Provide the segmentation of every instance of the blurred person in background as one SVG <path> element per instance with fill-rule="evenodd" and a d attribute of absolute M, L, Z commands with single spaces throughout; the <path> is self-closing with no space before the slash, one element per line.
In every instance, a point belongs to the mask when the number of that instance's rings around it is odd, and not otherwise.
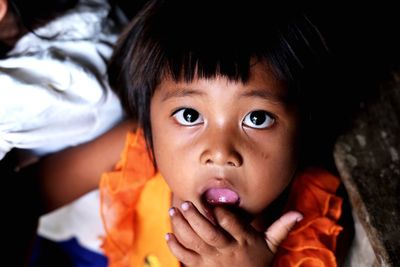
<path fill-rule="evenodd" d="M 124 24 L 125 18 L 115 5 L 105 0 L 0 0 L 0 175 L 4 183 L 3 203 L 11 203 L 6 205 L 5 212 L 9 217 L 6 234 L 6 241 L 10 240 L 9 252 L 6 256 L 13 267 L 26 264 L 26 254 L 32 254 L 29 266 L 45 266 L 52 265 L 51 258 L 56 258 L 57 266 L 71 265 L 76 266 L 84 266 L 78 255 L 85 255 L 84 260 L 96 262 L 96 266 L 102 266 L 107 263 L 98 248 L 100 241 L 98 237 L 103 231 L 98 210 L 98 193 L 91 187 L 87 187 L 88 194 L 69 205 L 41 217 L 38 224 L 37 237 L 33 243 L 31 238 L 36 229 L 37 217 L 53 209 L 42 201 L 49 198 L 48 194 L 59 194 L 58 188 L 67 193 L 69 188 L 63 186 L 63 181 L 56 176 L 51 180 L 37 180 L 29 178 L 29 170 L 34 162 L 49 154 L 87 142 L 100 135 L 121 121 L 125 116 L 117 97 L 109 88 L 106 71 L 108 60 L 112 52 L 113 46 Z M 17 227 L 15 221 L 23 221 L 24 227 Z M 76 182 L 86 183 L 84 179 Z"/>

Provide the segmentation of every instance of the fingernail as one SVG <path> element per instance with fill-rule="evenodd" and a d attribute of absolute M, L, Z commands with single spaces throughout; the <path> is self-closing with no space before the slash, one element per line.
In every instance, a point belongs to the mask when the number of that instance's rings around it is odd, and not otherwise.
<path fill-rule="evenodd" d="M 165 240 L 167 241 L 171 240 L 169 239 L 171 238 L 169 233 L 168 232 L 165 236 Z"/>
<path fill-rule="evenodd" d="M 190 206 L 188 202 L 183 202 L 181 205 L 182 210 L 187 211 L 188 210 Z"/>
<path fill-rule="evenodd" d="M 303 220 L 303 216 L 299 216 L 296 220 L 296 222 L 299 222 Z"/>
<path fill-rule="evenodd" d="M 176 214 L 175 207 L 174 209 L 173 207 L 169 209 L 168 212 L 171 217 L 172 217 Z"/>

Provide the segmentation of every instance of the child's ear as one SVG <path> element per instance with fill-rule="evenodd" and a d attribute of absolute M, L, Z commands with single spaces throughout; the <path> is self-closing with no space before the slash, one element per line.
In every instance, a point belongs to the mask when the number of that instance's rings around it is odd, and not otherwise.
<path fill-rule="evenodd" d="M 8 10 L 8 0 L 0 0 L 0 22 L 2 21 L 6 14 Z"/>

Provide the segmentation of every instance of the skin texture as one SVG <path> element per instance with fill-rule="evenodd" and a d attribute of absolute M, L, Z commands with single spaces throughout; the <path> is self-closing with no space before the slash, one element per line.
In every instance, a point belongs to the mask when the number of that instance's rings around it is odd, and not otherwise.
<path fill-rule="evenodd" d="M 297 147 L 299 120 L 296 106 L 287 102 L 287 91 L 266 66 L 259 63 L 252 67 L 250 80 L 245 84 L 228 80 L 220 75 L 212 79 L 195 79 L 191 82 L 176 82 L 167 77 L 158 85 L 151 102 L 151 122 L 155 156 L 158 167 L 173 192 L 170 214 L 174 233 L 167 234 L 166 238 L 171 251 L 185 266 L 269 266 L 276 248 L 296 222 L 302 218 L 298 212 L 289 212 L 270 227 L 262 223 L 266 208 L 287 186 L 293 177 L 297 167 Z M 239 199 L 234 205 L 209 205 L 205 199 L 205 192 L 211 188 L 226 188 L 236 193 Z M 258 122 L 251 121 L 256 117 Z"/>
<path fill-rule="evenodd" d="M 8 1 L 6 0 L 0 0 L 0 42 L 10 46 L 13 46 L 20 37 L 22 33 L 17 24 L 16 18 L 14 14 L 10 11 Z"/>
<path fill-rule="evenodd" d="M 129 121 L 123 121 L 108 132 L 97 138 L 84 144 L 66 149 L 60 152 L 45 157 L 38 163 L 36 177 L 37 175 L 38 183 L 43 200 L 43 211 L 48 212 L 67 204 L 88 192 L 97 188 L 102 173 L 112 170 L 119 158 L 124 145 L 126 135 L 128 131 L 136 129 L 136 123 Z"/>
<path fill-rule="evenodd" d="M 8 4 L 7 0 L 0 0 L 0 21 L 2 21 L 7 11 L 8 5 Z"/>

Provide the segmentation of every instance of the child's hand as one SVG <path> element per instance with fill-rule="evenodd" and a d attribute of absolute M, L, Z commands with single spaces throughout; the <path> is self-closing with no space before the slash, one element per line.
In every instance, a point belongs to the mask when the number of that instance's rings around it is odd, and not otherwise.
<path fill-rule="evenodd" d="M 186 266 L 194 266 L 198 267 L 205 266 L 228 266 L 232 267 L 239 266 L 265 267 L 271 265 L 274 254 L 280 244 L 285 238 L 295 223 L 301 219 L 302 215 L 297 212 L 289 212 L 285 214 L 278 220 L 263 234 L 256 231 L 251 225 L 241 222 L 237 216 L 225 208 L 221 207 L 215 207 L 214 213 L 219 226 L 214 225 L 207 220 L 191 203 L 185 202 L 182 205 L 182 212 L 175 208 L 171 208 L 170 213 L 175 231 L 174 234 L 167 234 L 167 239 L 168 245 L 172 253 L 181 262 Z"/>

